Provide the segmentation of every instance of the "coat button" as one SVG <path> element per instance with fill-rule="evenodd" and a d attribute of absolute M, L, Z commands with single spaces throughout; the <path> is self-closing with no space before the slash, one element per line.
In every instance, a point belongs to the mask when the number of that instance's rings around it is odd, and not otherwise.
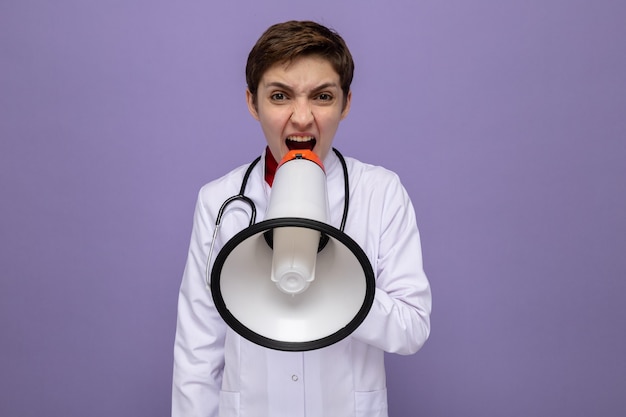
<path fill-rule="evenodd" d="M 298 375 L 293 374 L 291 378 L 292 378 L 292 381 L 297 382 L 299 379 Z"/>

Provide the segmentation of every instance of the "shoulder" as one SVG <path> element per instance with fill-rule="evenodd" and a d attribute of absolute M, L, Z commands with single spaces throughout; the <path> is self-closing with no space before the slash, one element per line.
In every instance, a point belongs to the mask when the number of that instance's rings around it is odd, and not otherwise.
<path fill-rule="evenodd" d="M 382 217 L 382 213 L 394 213 L 399 211 L 412 210 L 412 204 L 411 199 L 398 174 L 395 172 L 382 166 L 366 163 L 353 158 L 346 158 L 346 164 L 348 168 L 350 183 L 350 189 L 351 197 L 356 204 L 362 204 L 366 203 L 373 211 L 378 212 Z"/>
<path fill-rule="evenodd" d="M 205 184 L 200 189 L 200 193 L 202 194 L 213 191 L 224 189 L 236 188 L 237 192 L 241 186 L 241 181 L 243 181 L 243 176 L 250 165 L 248 162 L 247 164 L 241 165 L 218 178 L 216 178 Z"/>
<path fill-rule="evenodd" d="M 227 194 L 231 195 L 238 193 L 241 186 L 246 169 L 248 168 L 250 164 L 245 164 L 234 169 L 224 175 L 209 182 L 203 185 L 200 190 L 199 193 L 201 197 L 208 197 L 215 198 L 216 195 Z"/>
<path fill-rule="evenodd" d="M 393 171 L 382 166 L 371 164 L 349 157 L 345 157 L 346 163 L 351 181 L 358 187 L 363 187 L 370 190 L 374 189 L 378 191 L 386 190 L 390 188 L 402 187 L 399 176 Z"/>

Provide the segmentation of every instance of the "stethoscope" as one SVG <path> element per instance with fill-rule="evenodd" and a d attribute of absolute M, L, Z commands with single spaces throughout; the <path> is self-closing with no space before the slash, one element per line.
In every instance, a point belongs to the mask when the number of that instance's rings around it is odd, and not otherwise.
<path fill-rule="evenodd" d="M 205 282 L 208 289 L 210 286 L 210 265 L 215 244 L 221 224 L 223 215 L 227 207 L 232 203 L 236 201 L 241 201 L 248 205 L 250 209 L 250 216 L 249 227 L 253 226 L 256 221 L 256 205 L 250 198 L 245 195 L 245 191 L 248 181 L 253 169 L 261 159 L 260 155 L 249 165 L 243 177 L 241 186 L 238 194 L 230 197 L 224 201 L 219 210 L 217 216 L 211 244 L 207 260 Z M 344 156 L 335 148 L 331 148 L 337 156 L 341 164 L 344 178 L 344 207 L 339 231 L 343 232 L 345 227 L 349 206 L 349 183 L 347 166 Z"/>

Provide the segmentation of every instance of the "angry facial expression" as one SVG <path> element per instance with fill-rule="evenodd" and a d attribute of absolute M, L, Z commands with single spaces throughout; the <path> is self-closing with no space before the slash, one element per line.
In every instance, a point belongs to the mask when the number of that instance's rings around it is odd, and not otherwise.
<path fill-rule="evenodd" d="M 246 94 L 248 108 L 253 117 L 259 121 L 270 150 L 275 159 L 279 162 L 291 149 L 310 149 L 323 161 L 331 148 L 339 124 L 347 115 L 350 108 L 351 92 L 345 97 L 340 85 L 340 78 L 329 62 L 320 56 L 313 55 L 300 57 L 290 63 L 280 63 L 271 67 L 262 75 L 255 98 L 248 90 Z"/>

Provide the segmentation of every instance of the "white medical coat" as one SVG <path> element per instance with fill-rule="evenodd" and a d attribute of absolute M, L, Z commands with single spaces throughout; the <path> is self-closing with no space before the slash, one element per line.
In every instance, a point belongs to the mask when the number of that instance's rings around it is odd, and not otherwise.
<path fill-rule="evenodd" d="M 227 327 L 216 310 L 204 280 L 206 263 L 218 211 L 223 201 L 239 192 L 246 166 L 239 167 L 223 177 L 204 186 L 200 191 L 195 212 L 189 253 L 180 290 L 174 356 L 172 417 L 388 417 L 384 358 L 384 352 L 411 354 L 419 350 L 428 337 L 430 329 L 431 296 L 429 283 L 423 271 L 420 241 L 413 206 L 397 175 L 383 168 L 366 164 L 346 157 L 350 184 L 350 207 L 344 231 L 357 242 L 368 256 L 376 277 L 376 291 L 373 306 L 365 320 L 350 336 L 331 346 L 307 352 L 286 352 L 263 348 L 248 341 Z M 324 162 L 326 171 L 332 226 L 339 227 L 344 205 L 344 179 L 339 158 L 331 151 Z M 213 260 L 225 242 L 249 224 L 247 205 L 238 202 L 230 205 L 224 214 L 214 251 Z M 257 205 L 257 222 L 263 220 L 271 189 L 264 180 L 264 157 L 250 175 L 245 194 Z"/>

